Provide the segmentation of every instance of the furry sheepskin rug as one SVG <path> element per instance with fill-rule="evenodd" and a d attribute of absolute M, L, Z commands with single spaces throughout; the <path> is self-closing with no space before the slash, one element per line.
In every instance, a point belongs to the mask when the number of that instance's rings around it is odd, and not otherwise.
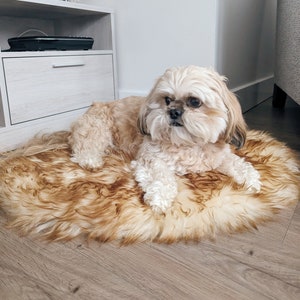
<path fill-rule="evenodd" d="M 16 228 L 23 234 L 32 234 L 52 240 L 68 240 L 84 234 L 88 239 L 95 239 L 103 242 L 117 240 L 125 244 L 141 241 L 150 241 L 171 243 L 180 241 L 199 240 L 203 238 L 214 238 L 217 233 L 233 233 L 251 229 L 265 221 L 272 219 L 278 211 L 299 200 L 299 165 L 295 154 L 283 144 L 264 133 L 256 131 L 249 131 L 246 145 L 235 153 L 252 163 L 261 174 L 262 188 L 260 194 L 247 194 L 246 190 L 234 183 L 230 177 L 211 171 L 204 174 L 194 174 L 178 177 L 179 193 L 172 207 L 163 215 L 155 214 L 143 201 L 143 194 L 134 179 L 130 165 L 131 158 L 120 152 L 113 151 L 107 156 L 103 168 L 95 170 L 85 170 L 70 160 L 70 150 L 67 143 L 68 132 L 60 132 L 34 140 L 25 147 L 0 158 L 0 207 L 8 217 L 10 227 Z"/>

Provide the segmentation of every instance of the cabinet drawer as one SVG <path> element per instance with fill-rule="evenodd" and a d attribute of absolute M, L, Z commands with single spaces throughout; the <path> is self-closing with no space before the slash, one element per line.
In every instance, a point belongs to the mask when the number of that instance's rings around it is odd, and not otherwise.
<path fill-rule="evenodd" d="M 88 106 L 95 101 L 105 101 L 114 99 L 113 64 L 111 55 L 84 55 L 80 56 L 57 56 L 37 57 L 15 58 L 3 58 L 4 67 L 8 98 L 10 112 L 11 124 L 15 124 L 56 114 L 77 109 Z"/>

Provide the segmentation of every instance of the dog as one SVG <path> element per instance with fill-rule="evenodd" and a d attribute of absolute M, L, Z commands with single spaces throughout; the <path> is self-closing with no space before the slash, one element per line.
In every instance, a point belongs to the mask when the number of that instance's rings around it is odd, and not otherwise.
<path fill-rule="evenodd" d="M 103 164 L 102 158 L 115 148 L 122 150 L 129 155 L 135 178 L 144 193 L 144 202 L 150 206 L 154 212 L 161 214 L 171 207 L 177 193 L 177 186 L 176 177 L 190 173 L 201 173 L 212 170 L 218 171 L 233 178 L 236 183 L 244 186 L 248 193 L 259 193 L 261 186 L 259 172 L 248 162 L 233 153 L 231 144 L 237 148 L 241 148 L 245 142 L 247 131 L 247 127 L 242 115 L 240 104 L 236 97 L 228 88 L 226 84 L 226 79 L 211 68 L 192 66 L 168 68 L 163 75 L 158 79 L 147 97 L 131 97 L 107 103 L 94 103 L 88 111 L 73 124 L 69 140 L 72 150 L 72 160 L 85 168 L 100 168 Z"/>

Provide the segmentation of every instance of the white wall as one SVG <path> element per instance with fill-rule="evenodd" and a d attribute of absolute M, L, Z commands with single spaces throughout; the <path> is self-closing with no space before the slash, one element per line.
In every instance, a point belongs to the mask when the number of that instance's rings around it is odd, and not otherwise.
<path fill-rule="evenodd" d="M 212 66 L 229 78 L 229 86 L 236 89 L 273 75 L 274 48 L 275 38 L 276 0 L 154 0 L 80 0 L 81 2 L 111 7 L 115 9 L 117 57 L 119 84 L 119 93 L 121 97 L 133 94 L 146 94 L 149 90 L 157 77 L 168 67 L 176 65 L 194 64 L 204 66 Z"/>
<path fill-rule="evenodd" d="M 114 7 L 116 14 L 115 18 L 116 24 L 116 37 L 117 57 L 119 84 L 119 93 L 120 97 L 135 94 L 147 94 L 157 77 L 163 73 L 165 69 L 171 66 L 192 64 L 215 67 L 216 57 L 216 8 L 217 0 L 204 1 L 194 0 L 133 0 L 111 1 L 82 0 L 82 2 L 96 4 L 108 5 L 109 1 Z"/>
<path fill-rule="evenodd" d="M 219 0 L 218 16 L 218 38 L 217 63 L 218 71 L 225 75 L 229 78 L 229 86 L 236 89 L 242 86 L 250 84 L 268 77 L 273 76 L 274 62 L 275 33 L 276 25 L 276 9 L 277 1 L 273 0 Z"/>
<path fill-rule="evenodd" d="M 117 34 L 118 64 L 119 64 L 120 96 L 139 92 L 144 93 L 149 90 L 158 76 L 164 72 L 166 68 L 176 65 L 185 65 L 192 64 L 210 66 L 215 66 L 216 48 L 216 25 L 215 21 L 216 13 L 216 0 L 207 1 L 191 0 L 154 0 L 148 1 L 134 0 L 118 1 L 116 18 Z"/>

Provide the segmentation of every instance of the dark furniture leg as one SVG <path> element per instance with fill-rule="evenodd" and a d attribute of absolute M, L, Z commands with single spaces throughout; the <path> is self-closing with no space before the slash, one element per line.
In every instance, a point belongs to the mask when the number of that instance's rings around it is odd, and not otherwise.
<path fill-rule="evenodd" d="M 275 84 L 274 83 L 273 96 L 273 102 L 272 100 L 273 107 L 278 108 L 283 108 L 285 106 L 287 94 L 279 87 Z"/>

